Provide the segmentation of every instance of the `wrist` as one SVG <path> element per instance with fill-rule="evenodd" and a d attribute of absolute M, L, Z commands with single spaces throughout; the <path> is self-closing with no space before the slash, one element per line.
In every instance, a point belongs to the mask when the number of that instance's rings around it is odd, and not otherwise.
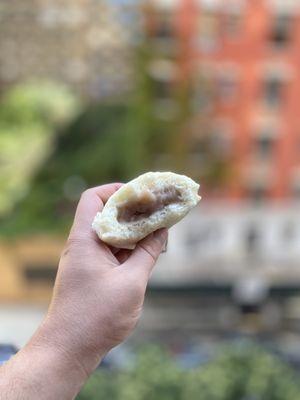
<path fill-rule="evenodd" d="M 72 343 L 72 338 L 67 336 L 65 331 L 53 325 L 51 321 L 46 318 L 36 333 L 25 347 L 4 366 L 4 380 L 9 383 L 9 387 L 3 387 L 9 393 L 19 393 L 14 397 L 6 397 L 12 399 L 27 398 L 33 400 L 39 400 L 42 398 L 46 400 L 69 399 L 74 399 L 90 375 L 101 361 L 101 357 L 97 354 L 86 354 L 80 353 L 76 343 Z M 0 388 L 2 382 L 0 378 Z"/>
<path fill-rule="evenodd" d="M 51 348 L 51 346 L 45 346 L 33 339 L 8 362 L 2 368 L 0 376 L 0 384 L 1 398 L 9 400 L 20 399 L 40 400 L 41 398 L 45 400 L 70 399 L 74 399 L 87 379 L 86 374 L 63 353 L 55 348 Z"/>
<path fill-rule="evenodd" d="M 85 381 L 97 367 L 108 351 L 105 346 L 101 346 L 101 348 L 96 348 L 82 335 L 80 326 L 71 326 L 59 320 L 59 318 L 47 316 L 34 336 L 27 345 L 28 349 L 34 349 L 52 354 L 52 357 L 57 361 L 57 365 L 62 369 L 73 372 L 80 380 Z"/>
<path fill-rule="evenodd" d="M 19 368 L 23 370 L 27 382 L 31 382 L 32 389 L 33 387 L 36 393 L 40 395 L 38 398 L 53 400 L 58 398 L 65 399 L 72 399 L 78 394 L 88 377 L 82 369 L 76 364 L 65 354 L 56 348 L 48 347 L 32 342 L 23 348 L 19 355 Z"/>

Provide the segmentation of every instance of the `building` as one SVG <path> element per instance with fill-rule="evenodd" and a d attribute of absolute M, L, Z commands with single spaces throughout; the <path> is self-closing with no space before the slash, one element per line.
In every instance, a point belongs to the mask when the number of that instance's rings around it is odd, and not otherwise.
<path fill-rule="evenodd" d="M 6 241 L 2 240 L 0 244 L 0 272 L 1 276 L 0 287 L 0 303 L 23 304 L 36 304 L 46 306 L 50 300 L 62 247 L 65 240 L 59 237 L 43 236 L 29 236 L 25 238 L 12 239 Z"/>
<path fill-rule="evenodd" d="M 182 146 L 187 148 L 187 171 L 201 170 L 209 160 L 203 158 L 203 137 L 207 135 L 214 150 L 229 167 L 231 178 L 214 190 L 202 185 L 203 200 L 193 215 L 185 219 L 173 232 L 168 253 L 162 257 L 152 279 L 153 297 L 148 299 L 155 311 L 144 321 L 149 330 L 155 330 L 155 317 L 159 327 L 167 336 L 183 327 L 194 332 L 207 329 L 210 333 L 227 330 L 260 332 L 293 330 L 298 333 L 300 280 L 298 269 L 300 254 L 299 210 L 300 142 L 298 107 L 300 96 L 300 60 L 297 49 L 300 43 L 300 5 L 298 1 L 252 0 L 158 0 L 149 2 L 145 10 L 147 31 L 154 53 L 148 72 L 157 85 L 156 97 L 161 110 L 176 109 L 176 99 L 173 88 L 183 84 L 189 91 L 189 111 Z"/>
<path fill-rule="evenodd" d="M 175 329 L 197 333 L 210 332 L 240 332 L 248 329 L 253 332 L 267 332 L 277 334 L 285 330 L 297 332 L 299 328 L 300 308 L 300 274 L 299 270 L 300 248 L 300 208 L 276 206 L 258 209 L 245 204 L 238 206 L 229 203 L 203 203 L 170 231 L 168 251 L 161 256 L 152 276 L 149 295 L 144 313 L 149 312 L 149 319 L 145 318 L 145 325 L 151 332 L 158 328 L 169 334 Z M 158 325 L 154 323 L 156 317 Z"/>
<path fill-rule="evenodd" d="M 8 2 L 2 2 L 0 8 L 0 91 L 6 89 L 11 85 L 24 80 L 41 79 L 58 81 L 69 85 L 85 97 L 96 99 L 123 93 L 129 89 L 132 83 L 132 73 L 130 60 L 131 54 L 130 50 L 134 26 L 131 22 L 135 15 L 135 7 L 133 1 L 113 2 L 102 0 L 97 1 L 87 0 L 80 0 L 75 3 L 69 0 L 58 1 L 28 0 L 20 1 L 13 0 Z"/>
<path fill-rule="evenodd" d="M 204 167 L 201 163 L 201 139 L 206 126 L 204 121 L 209 122 L 209 129 L 213 144 L 230 165 L 231 177 L 222 190 L 216 193 L 218 197 L 236 199 L 271 200 L 300 199 L 300 134 L 298 106 L 300 97 L 300 58 L 298 52 L 300 41 L 300 6 L 298 1 L 261 0 L 155 0 L 147 10 L 148 31 L 157 51 L 156 65 L 164 66 L 164 76 L 155 76 L 161 83 L 161 88 L 158 94 L 159 98 L 168 98 L 168 88 L 176 81 L 188 81 L 191 86 L 192 105 L 191 120 L 193 127 L 189 135 L 191 153 L 190 168 L 200 169 Z M 212 191 L 208 196 L 213 197 Z"/>
<path fill-rule="evenodd" d="M 299 269 L 300 249 L 300 209 L 277 206 L 257 209 L 244 205 L 238 206 L 218 203 L 203 204 L 192 212 L 180 223 L 170 231 L 168 251 L 161 256 L 152 276 L 146 298 L 144 313 L 136 336 L 137 340 L 158 337 L 163 340 L 178 338 L 181 342 L 187 334 L 189 338 L 208 336 L 215 338 L 238 333 L 267 335 L 271 337 L 279 337 L 284 333 L 290 332 L 297 334 L 300 325 L 300 273 Z M 0 250 L 0 304 L 0 312 L 5 321 L 9 312 L 8 326 L 13 323 L 19 326 L 23 320 L 18 315 L 27 315 L 32 324 L 32 330 L 43 316 L 51 296 L 58 263 L 64 240 L 60 238 L 38 236 L 2 242 Z M 19 331 L 15 335 L 18 344 L 24 342 L 28 331 Z M 6 328 L 0 334 L 0 340 L 6 337 Z"/>

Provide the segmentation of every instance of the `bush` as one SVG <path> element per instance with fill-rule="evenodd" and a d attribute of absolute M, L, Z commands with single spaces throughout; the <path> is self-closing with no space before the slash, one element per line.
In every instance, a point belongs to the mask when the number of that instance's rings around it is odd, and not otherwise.
<path fill-rule="evenodd" d="M 203 366 L 189 370 L 182 370 L 174 360 L 158 347 L 148 347 L 138 353 L 135 366 L 127 371 L 117 372 L 96 372 L 78 396 L 76 400 L 100 400 L 104 399 L 115 400 L 295 400 L 300 398 L 300 387 L 296 381 L 294 372 L 280 360 L 256 346 L 247 344 L 228 348 L 222 351 L 211 361 Z"/>

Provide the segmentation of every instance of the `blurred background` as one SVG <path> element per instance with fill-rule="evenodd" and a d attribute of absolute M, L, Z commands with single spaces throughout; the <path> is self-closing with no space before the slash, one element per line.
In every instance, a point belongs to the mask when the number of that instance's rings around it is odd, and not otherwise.
<path fill-rule="evenodd" d="M 113 181 L 126 181 L 147 170 L 170 170 L 188 175 L 200 183 L 203 200 L 189 216 L 170 231 L 168 252 L 162 255 L 149 285 L 143 316 L 135 333 L 125 344 L 112 351 L 78 399 L 181 400 L 296 400 L 300 398 L 300 387 L 297 381 L 300 365 L 300 7 L 298 0 L 94 0 L 0 0 L 0 363 L 25 344 L 45 314 L 53 286 L 59 257 L 80 194 L 85 188 Z"/>

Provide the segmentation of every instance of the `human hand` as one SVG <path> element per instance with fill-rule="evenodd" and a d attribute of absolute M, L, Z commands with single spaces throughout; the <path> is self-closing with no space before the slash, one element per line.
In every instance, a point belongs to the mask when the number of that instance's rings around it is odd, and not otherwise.
<path fill-rule="evenodd" d="M 85 191 L 81 197 L 67 243 L 61 257 L 52 300 L 46 318 L 28 344 L 14 357 L 0 369 L 0 385 L 1 399 L 6 400 L 57 400 L 69 400 L 74 398 L 91 373 L 110 349 L 124 340 L 131 332 L 137 323 L 143 304 L 147 283 L 155 262 L 162 250 L 167 239 L 167 230 L 161 230 L 152 234 L 139 243 L 133 251 L 111 249 L 100 240 L 90 227 L 95 214 L 100 210 L 111 195 L 119 188 L 122 184 L 109 184 Z"/>
<path fill-rule="evenodd" d="M 148 280 L 156 260 L 163 249 L 167 238 L 167 230 L 162 230 L 155 232 L 139 243 L 134 251 L 110 249 L 107 245 L 101 242 L 91 227 L 92 220 L 108 199 L 122 184 L 110 184 L 87 190 L 82 195 L 76 213 L 74 223 L 60 261 L 53 297 L 48 314 L 35 340 L 39 346 L 52 344 L 68 355 L 73 362 L 79 364 L 87 374 L 91 373 L 108 350 L 121 342 L 131 333 L 137 322 L 141 312 Z"/>

